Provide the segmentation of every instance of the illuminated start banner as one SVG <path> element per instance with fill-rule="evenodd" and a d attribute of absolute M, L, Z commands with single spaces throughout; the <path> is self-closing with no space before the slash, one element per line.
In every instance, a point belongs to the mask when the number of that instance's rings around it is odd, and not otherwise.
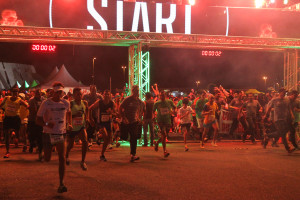
<path fill-rule="evenodd" d="M 23 0 L 6 0 L 0 2 L 0 12 L 1 14 L 0 25 L 29 26 L 88 29 L 113 30 L 121 31 L 167 33 L 196 34 L 216 35 L 239 36 L 293 38 L 300 38 L 300 12 L 285 11 L 266 9 L 242 8 L 210 7 L 204 7 L 203 4 L 196 4 L 195 6 L 160 3 L 134 2 L 125 2 L 118 0 L 45 0 L 41 1 Z"/>

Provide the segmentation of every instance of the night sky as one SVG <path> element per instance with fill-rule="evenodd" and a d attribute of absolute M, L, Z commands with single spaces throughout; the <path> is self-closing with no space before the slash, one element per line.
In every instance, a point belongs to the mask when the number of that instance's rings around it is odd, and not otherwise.
<path fill-rule="evenodd" d="M 221 85 L 225 88 L 245 89 L 250 88 L 264 89 L 264 83 L 262 79 L 263 75 L 268 76 L 267 85 L 272 86 L 283 79 L 283 54 L 274 52 L 233 51 L 225 50 L 220 57 L 202 57 L 201 50 L 189 49 L 174 49 L 150 48 L 150 78 L 151 84 L 157 83 L 160 88 L 195 88 L 197 79 L 201 82 L 199 88 L 207 88 L 208 84 L 213 83 L 217 85 Z M 86 85 L 91 84 L 92 66 L 92 58 L 96 56 L 95 67 L 96 84 L 100 90 L 109 89 L 109 77 L 112 77 L 112 89 L 122 87 L 124 83 L 123 72 L 121 68 L 122 65 L 128 65 L 128 48 L 124 47 L 81 46 L 65 45 L 58 45 L 56 53 L 41 53 L 31 52 L 31 44 L 20 43 L 0 43 L 0 59 L 4 62 L 14 62 L 34 65 L 37 71 L 42 77 L 46 77 L 52 70 L 56 66 L 60 67 L 63 63 L 70 73 L 76 80 L 80 80 Z M 127 67 L 126 72 L 126 81 L 128 81 L 128 74 Z"/>

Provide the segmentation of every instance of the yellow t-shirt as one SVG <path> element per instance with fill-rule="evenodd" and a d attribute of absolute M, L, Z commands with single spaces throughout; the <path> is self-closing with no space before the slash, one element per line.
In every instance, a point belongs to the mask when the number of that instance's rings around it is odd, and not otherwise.
<path fill-rule="evenodd" d="M 4 105 L 5 112 L 5 116 L 16 116 L 20 115 L 20 102 L 21 98 L 20 97 L 16 97 L 18 98 L 14 101 L 11 101 L 11 96 L 9 96 L 9 98 L 8 96 Z"/>

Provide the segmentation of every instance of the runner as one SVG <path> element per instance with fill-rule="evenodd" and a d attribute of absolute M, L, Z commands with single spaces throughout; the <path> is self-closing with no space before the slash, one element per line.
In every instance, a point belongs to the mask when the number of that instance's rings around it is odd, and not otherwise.
<path fill-rule="evenodd" d="M 158 141 L 154 141 L 155 148 L 154 146 L 155 151 L 158 151 L 158 146 L 161 141 L 163 146 L 164 157 L 167 157 L 171 154 L 167 152 L 166 147 L 166 138 L 169 131 L 171 127 L 171 112 L 176 108 L 172 100 L 166 99 L 166 95 L 164 91 L 161 91 L 160 94 L 160 100 L 155 103 L 153 108 L 153 112 L 157 111 L 157 122 L 160 129 L 161 136 Z"/>
<path fill-rule="evenodd" d="M 204 129 L 203 124 L 204 116 L 202 114 L 205 104 L 209 101 L 208 100 L 206 97 L 206 94 L 203 90 L 200 94 L 200 96 L 199 100 L 197 100 L 195 108 L 196 115 L 198 127 L 200 134 L 200 138 L 203 134 Z"/>
<path fill-rule="evenodd" d="M 92 105 L 93 104 L 98 100 L 104 98 L 99 94 L 97 93 L 97 89 L 95 85 L 90 85 L 90 93 L 83 96 L 83 100 L 86 100 L 88 103 L 88 105 Z M 95 125 L 94 127 L 87 123 L 86 128 L 87 126 L 87 130 L 88 142 L 89 142 L 88 146 L 89 150 L 91 149 L 92 145 L 92 141 L 94 137 L 94 134 L 96 129 Z M 97 120 L 97 112 L 96 110 L 88 115 L 92 115 L 94 121 L 96 122 Z"/>
<path fill-rule="evenodd" d="M 82 170 L 87 170 L 87 166 L 85 162 L 85 159 L 88 146 L 87 135 L 85 126 L 86 124 L 86 119 L 88 119 L 88 103 L 84 100 L 82 100 L 82 97 L 81 88 L 77 88 L 79 87 L 73 89 L 73 98 L 75 99 L 70 102 L 72 118 L 72 127 L 73 127 L 72 131 L 69 131 L 67 137 L 67 143 L 66 160 L 66 164 L 69 165 L 70 163 L 69 157 L 69 153 L 73 147 L 75 141 L 75 137 L 78 136 L 82 143 L 82 159 L 80 163 Z"/>
<path fill-rule="evenodd" d="M 194 113 L 194 112 L 190 106 L 188 106 L 189 100 L 188 98 L 184 98 L 183 101 L 183 107 L 180 108 L 178 112 L 180 120 L 181 133 L 182 132 L 184 136 L 184 139 L 185 151 L 188 151 L 189 149 L 187 145 L 186 139 L 187 135 L 190 131 L 191 124 L 192 122 L 192 113 Z"/>
<path fill-rule="evenodd" d="M 148 138 L 147 136 L 148 132 L 148 128 L 149 126 L 150 140 L 150 146 L 153 146 L 154 135 L 153 124 L 153 110 L 154 102 L 152 98 L 152 94 L 149 92 L 147 92 L 145 96 L 146 97 L 145 104 L 146 109 L 144 114 L 143 121 L 144 139 L 144 144 L 143 146 L 147 147 L 148 145 Z"/>
<path fill-rule="evenodd" d="M 43 127 L 36 124 L 36 116 L 39 108 L 44 98 L 41 97 L 41 92 L 38 88 L 36 91 L 35 89 L 34 95 L 29 101 L 29 108 L 28 127 L 28 134 L 30 146 L 29 148 L 29 152 L 32 153 L 34 148 L 37 142 L 37 144 L 39 155 L 39 160 L 42 161 L 43 157 L 42 153 L 43 147 L 42 137 L 43 135 Z"/>
<path fill-rule="evenodd" d="M 128 136 L 128 132 L 130 136 L 130 146 L 131 150 L 130 152 L 131 158 L 130 156 L 130 161 L 133 162 L 140 159 L 136 154 L 137 143 L 138 135 L 138 126 L 141 120 L 140 116 L 144 111 L 144 103 L 139 98 L 139 88 L 137 85 L 133 85 L 132 88 L 132 95 L 125 98 L 123 102 L 121 103 L 119 112 L 122 117 L 121 132 L 121 139 L 127 140 Z"/>
<path fill-rule="evenodd" d="M 229 111 L 231 111 L 232 122 L 229 133 L 229 137 L 233 138 L 233 134 L 236 129 L 238 128 L 239 122 L 242 124 L 244 131 L 244 133 L 242 136 L 243 141 L 245 141 L 244 135 L 245 135 L 245 133 L 248 129 L 245 117 L 243 112 L 240 112 L 240 110 L 244 103 L 242 99 L 242 94 L 235 93 L 234 95 L 234 99 L 229 103 Z"/>
<path fill-rule="evenodd" d="M 243 139 L 244 142 L 247 134 L 247 132 L 250 133 L 251 137 L 250 138 L 253 144 L 255 144 L 255 138 L 256 128 L 257 114 L 261 108 L 261 107 L 260 103 L 256 100 L 254 100 L 254 98 L 253 94 L 250 93 L 248 96 L 248 101 L 245 102 L 242 107 L 246 109 L 246 119 L 248 123 L 248 131 L 247 131 L 244 132 Z M 242 110 L 241 108 L 240 113 Z"/>
<path fill-rule="evenodd" d="M 44 153 L 45 161 L 47 162 L 51 160 L 52 147 L 55 146 L 58 153 L 59 159 L 59 176 L 60 184 L 57 191 L 59 193 L 67 192 L 67 188 L 64 184 L 65 166 L 66 158 L 65 160 L 66 144 L 65 140 L 66 128 L 66 124 L 68 125 L 68 129 L 71 130 L 72 128 L 71 121 L 72 123 L 72 118 L 70 110 L 70 103 L 64 99 L 62 99 L 63 91 L 63 85 L 59 82 L 53 82 L 53 90 L 54 92 L 52 97 L 44 101 L 41 105 L 38 111 L 36 123 L 41 126 L 43 126 L 43 141 Z"/>
<path fill-rule="evenodd" d="M 107 161 L 104 154 L 108 145 L 111 143 L 112 131 L 112 114 L 115 113 L 115 105 L 113 101 L 111 99 L 111 94 L 109 90 L 105 90 L 103 94 L 104 95 L 104 99 L 102 100 L 98 100 L 92 105 L 89 108 L 90 111 L 97 109 L 99 109 L 99 114 L 98 119 L 99 119 L 98 123 L 99 133 L 102 137 L 104 141 L 102 148 L 100 159 L 102 161 Z M 95 122 L 92 116 L 90 116 L 91 123 L 94 127 L 95 126 Z"/>
<path fill-rule="evenodd" d="M 264 118 L 268 119 L 271 109 L 274 108 L 274 119 L 278 134 L 281 138 L 286 150 L 288 153 L 292 153 L 295 149 L 296 148 L 290 148 L 287 141 L 286 135 L 289 130 L 288 121 L 289 117 L 290 118 L 294 121 L 294 116 L 291 109 L 290 103 L 288 98 L 285 98 L 286 91 L 284 88 L 280 88 L 282 89 L 279 89 L 279 97 L 276 97 L 271 100 L 268 105 L 269 105 L 268 110 L 267 108 L 266 114 Z"/>
<path fill-rule="evenodd" d="M 15 144 L 19 143 L 18 142 L 19 132 L 21 124 L 20 116 L 20 106 L 22 105 L 27 108 L 28 108 L 28 104 L 19 97 L 18 96 L 19 89 L 18 88 L 14 88 L 11 90 L 12 96 L 9 96 L 5 97 L 0 106 L 2 108 L 4 108 L 5 112 L 3 123 L 3 128 L 5 143 L 6 149 L 6 153 L 3 158 L 10 158 L 9 149 L 11 133 L 14 132 L 15 134 Z"/>
<path fill-rule="evenodd" d="M 299 150 L 299 145 L 297 144 L 296 137 L 296 130 L 299 122 L 300 104 L 299 100 L 297 99 L 299 94 L 300 93 L 296 90 L 292 90 L 294 91 L 291 91 L 289 97 L 291 109 L 293 113 L 294 117 L 294 121 L 291 117 L 288 119 L 290 133 L 290 137 L 289 137 L 291 142 L 295 148 Z"/>
<path fill-rule="evenodd" d="M 204 141 L 207 134 L 210 128 L 212 127 L 214 131 L 213 141 L 212 142 L 212 146 L 216 147 L 218 145 L 216 144 L 217 134 L 219 129 L 218 124 L 216 118 L 216 111 L 218 110 L 218 106 L 217 105 L 214 101 L 214 96 L 210 96 L 209 99 L 209 100 L 205 105 L 202 114 L 204 117 L 204 123 L 203 121 L 204 131 L 202 136 L 201 147 L 202 148 L 204 148 Z"/>

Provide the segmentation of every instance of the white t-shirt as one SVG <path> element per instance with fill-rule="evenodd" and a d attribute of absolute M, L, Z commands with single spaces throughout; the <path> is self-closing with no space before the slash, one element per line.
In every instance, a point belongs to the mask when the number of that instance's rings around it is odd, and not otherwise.
<path fill-rule="evenodd" d="M 187 108 L 181 107 L 178 112 L 179 114 L 179 116 L 187 115 L 185 117 L 181 118 L 180 123 L 183 124 L 191 123 L 192 121 L 192 115 L 191 115 L 193 111 L 191 107 L 189 106 L 185 107 Z M 186 115 L 186 113 L 190 112 L 189 113 L 191 114 Z"/>
<path fill-rule="evenodd" d="M 39 117 L 43 117 L 44 122 L 53 122 L 55 127 L 51 128 L 50 128 L 46 126 L 43 127 L 43 132 L 45 133 L 58 134 L 65 134 L 66 132 L 66 113 L 70 111 L 70 104 L 67 100 L 63 99 L 62 98 L 59 102 L 55 102 L 50 98 L 49 98 L 42 103 L 37 113 L 38 118 Z"/>

